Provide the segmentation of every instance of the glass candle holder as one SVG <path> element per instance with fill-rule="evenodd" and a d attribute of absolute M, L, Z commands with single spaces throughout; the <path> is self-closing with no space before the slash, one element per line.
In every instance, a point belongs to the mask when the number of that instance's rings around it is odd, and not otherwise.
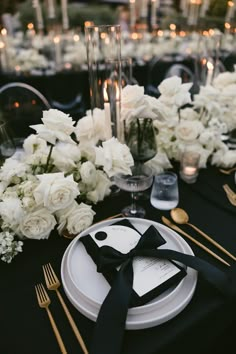
<path fill-rule="evenodd" d="M 199 166 L 200 154 L 196 151 L 186 149 L 183 153 L 181 157 L 180 166 L 180 175 L 181 179 L 190 184 L 196 182 L 198 176 L 199 170 Z"/>
<path fill-rule="evenodd" d="M 108 139 L 113 135 L 118 137 L 119 133 L 119 127 L 117 126 L 120 109 L 121 77 L 121 34 L 120 25 L 103 25 L 99 26 L 85 26 L 85 36 L 87 52 L 88 71 L 89 75 L 90 96 L 91 110 L 93 115 L 93 109 L 97 108 L 104 109 L 106 118 L 106 126 L 108 127 L 106 135 Z"/>

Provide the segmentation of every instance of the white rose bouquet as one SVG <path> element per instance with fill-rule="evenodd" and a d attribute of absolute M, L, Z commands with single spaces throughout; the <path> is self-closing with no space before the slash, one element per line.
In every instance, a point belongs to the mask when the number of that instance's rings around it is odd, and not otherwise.
<path fill-rule="evenodd" d="M 186 145 L 190 144 L 201 154 L 200 163 L 200 167 L 205 168 L 208 162 L 213 165 L 225 167 L 232 167 L 236 162 L 236 153 L 227 146 L 222 140 L 222 134 L 227 133 L 236 128 L 236 102 L 234 93 L 236 88 L 236 72 L 234 73 L 223 73 L 216 77 L 212 85 L 204 86 L 200 87 L 200 92 L 196 95 L 192 99 L 189 92 L 192 84 L 183 84 L 180 77 L 174 76 L 164 80 L 158 87 L 160 94 L 158 98 L 151 97 L 144 94 L 144 88 L 135 85 L 125 87 L 122 92 L 122 107 L 121 112 L 123 121 L 127 124 L 138 118 L 146 118 L 153 119 L 153 124 L 157 132 L 156 137 L 157 153 L 155 157 L 146 163 L 151 166 L 155 173 L 159 173 L 171 167 L 171 160 L 179 161 L 182 153 Z"/>
<path fill-rule="evenodd" d="M 98 146 L 98 142 L 104 140 L 104 133 L 105 119 L 103 111 L 97 110 L 94 124 L 92 124 L 90 112 L 76 124 L 69 115 L 55 109 L 43 112 L 42 124 L 31 126 L 36 132 L 25 139 L 22 151 L 18 151 L 11 157 L 7 159 L 0 170 L 0 256 L 3 261 L 10 262 L 15 255 L 22 251 L 23 242 L 27 239 L 47 239 L 56 226 L 59 233 L 66 232 L 73 234 L 78 234 L 92 224 L 95 213 L 91 206 L 102 200 L 110 194 L 110 188 L 112 184 L 110 177 L 119 172 L 131 173 L 130 168 L 133 164 L 133 159 L 127 146 L 121 143 L 114 137 Z"/>

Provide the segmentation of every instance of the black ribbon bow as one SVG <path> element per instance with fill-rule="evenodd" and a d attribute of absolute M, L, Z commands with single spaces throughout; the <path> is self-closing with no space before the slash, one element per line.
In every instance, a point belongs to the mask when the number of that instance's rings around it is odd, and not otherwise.
<path fill-rule="evenodd" d="M 225 295 L 230 295 L 230 282 L 228 276 L 217 268 L 209 263 L 197 257 L 181 253 L 173 250 L 165 249 L 157 249 L 156 247 L 160 245 L 156 235 L 156 229 L 152 226 L 142 235 L 137 245 L 126 254 L 124 254 L 108 246 L 102 246 L 99 250 L 99 260 L 97 266 L 98 271 L 101 272 L 116 268 L 120 266 L 110 290 L 101 307 L 97 319 L 91 347 L 89 351 L 90 354 L 121 354 L 126 319 L 132 293 L 133 277 L 133 269 L 132 264 L 133 258 L 138 256 L 151 257 L 176 261 L 196 270 L 213 286 L 221 293 Z M 86 235 L 80 239 L 86 245 Z"/>

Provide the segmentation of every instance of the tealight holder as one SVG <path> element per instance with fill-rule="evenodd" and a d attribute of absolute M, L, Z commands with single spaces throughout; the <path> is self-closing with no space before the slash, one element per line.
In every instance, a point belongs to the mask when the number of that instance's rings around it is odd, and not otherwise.
<path fill-rule="evenodd" d="M 197 179 L 199 171 L 199 166 L 200 154 L 196 151 L 186 149 L 183 153 L 181 157 L 180 164 L 180 175 L 181 179 L 190 184 L 195 183 Z"/>

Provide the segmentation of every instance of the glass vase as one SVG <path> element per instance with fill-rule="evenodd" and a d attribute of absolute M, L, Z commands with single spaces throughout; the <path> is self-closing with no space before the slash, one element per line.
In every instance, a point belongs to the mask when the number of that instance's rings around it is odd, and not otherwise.
<path fill-rule="evenodd" d="M 155 131 L 153 125 L 153 120 L 150 118 L 136 118 L 125 126 L 125 142 L 129 147 L 135 162 L 138 163 L 144 163 L 149 160 L 153 158 L 156 154 L 157 150 L 156 140 L 156 136 Z"/>
<path fill-rule="evenodd" d="M 90 96 L 91 110 L 93 115 L 93 109 L 97 108 L 104 109 L 106 117 L 106 125 L 111 127 L 109 128 L 107 134 L 107 138 L 111 137 L 111 135 L 118 137 L 119 133 L 119 125 L 120 101 L 121 79 L 121 34 L 120 25 L 103 25 L 99 26 L 89 26 L 85 27 L 85 35 L 87 52 L 88 70 L 89 76 Z"/>

